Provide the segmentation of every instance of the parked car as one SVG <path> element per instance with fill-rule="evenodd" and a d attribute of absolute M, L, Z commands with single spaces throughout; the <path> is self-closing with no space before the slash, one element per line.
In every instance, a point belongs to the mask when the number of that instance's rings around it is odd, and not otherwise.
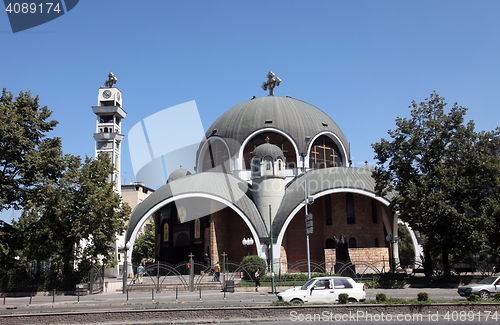
<path fill-rule="evenodd" d="M 365 284 L 355 282 L 352 278 L 347 277 L 330 276 L 332 277 L 321 277 L 313 278 L 308 281 L 302 286 L 289 289 L 277 294 L 278 300 L 293 303 L 337 303 L 339 294 L 346 293 L 349 295 L 349 302 L 357 302 L 366 300 Z"/>
<path fill-rule="evenodd" d="M 482 280 L 476 284 L 471 284 L 458 287 L 458 291 L 457 291 L 460 296 L 466 297 L 472 294 L 479 295 L 482 299 L 486 299 L 493 295 L 497 292 L 500 292 L 500 276 L 491 276 Z"/>

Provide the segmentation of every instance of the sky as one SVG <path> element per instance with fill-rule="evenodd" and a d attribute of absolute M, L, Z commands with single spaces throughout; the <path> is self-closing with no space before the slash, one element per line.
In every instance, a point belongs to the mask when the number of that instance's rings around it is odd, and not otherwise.
<path fill-rule="evenodd" d="M 53 112 L 52 118 L 60 123 L 48 136 L 62 138 L 64 153 L 94 157 L 95 116 L 91 107 L 97 105 L 98 90 L 111 70 L 119 80 L 115 86 L 121 90 L 126 117 L 122 122 L 122 133 L 126 135 L 122 147 L 122 184 L 137 181 L 131 163 L 127 134 L 133 126 L 161 110 L 194 100 L 205 131 L 223 113 L 232 107 L 255 96 L 268 96 L 261 86 L 270 70 L 283 80 L 275 90 L 275 96 L 290 96 L 312 104 L 327 113 L 342 130 L 350 143 L 353 167 L 375 163 L 372 144 L 388 137 L 387 131 L 395 128 L 396 117 L 409 117 L 411 100 L 423 101 L 434 91 L 446 99 L 450 108 L 454 102 L 468 108 L 466 120 L 475 120 L 477 130 L 491 130 L 497 127 L 500 116 L 500 0 L 453 0 L 305 1 L 227 1 L 103 0 L 99 1 L 81 1 L 70 11 L 56 19 L 28 30 L 13 33 L 6 13 L 0 13 L 0 36 L 2 40 L 0 74 L 0 86 L 15 94 L 28 90 Z M 2 220 L 11 221 L 13 213 L 5 210 L 0 216 Z M 173 126 L 167 118 L 163 123 L 166 129 Z"/>

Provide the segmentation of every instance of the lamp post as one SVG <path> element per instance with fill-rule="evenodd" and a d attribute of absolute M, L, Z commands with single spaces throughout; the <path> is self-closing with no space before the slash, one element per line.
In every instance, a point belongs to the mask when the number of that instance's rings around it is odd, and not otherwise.
<path fill-rule="evenodd" d="M 249 256 L 249 251 L 250 245 L 251 247 L 254 243 L 254 242 L 253 238 L 243 238 L 242 242 L 243 246 L 246 246 L 247 248 L 247 256 Z"/>
<path fill-rule="evenodd" d="M 313 230 L 309 228 L 310 220 L 309 222 L 308 207 L 307 185 L 307 180 L 306 176 L 307 172 L 305 165 L 305 161 L 306 155 L 305 153 L 302 153 L 303 162 L 304 184 L 304 202 L 305 212 L 306 234 L 306 241 L 307 259 L 308 279 L 311 279 L 310 255 L 309 233 Z M 310 140 L 310 136 L 306 137 L 306 143 Z"/>
<path fill-rule="evenodd" d="M 127 262 L 127 258 L 128 250 L 131 247 L 130 242 L 127 242 L 123 247 L 125 256 L 124 254 L 123 273 L 123 284 L 122 293 L 126 293 L 127 289 L 128 268 Z"/>
<path fill-rule="evenodd" d="M 393 236 L 392 234 L 388 234 L 386 237 L 386 241 L 389 242 L 390 246 L 390 265 L 391 273 L 394 273 L 396 268 L 394 256 L 394 244 L 397 242 L 398 238 L 397 236 Z"/>

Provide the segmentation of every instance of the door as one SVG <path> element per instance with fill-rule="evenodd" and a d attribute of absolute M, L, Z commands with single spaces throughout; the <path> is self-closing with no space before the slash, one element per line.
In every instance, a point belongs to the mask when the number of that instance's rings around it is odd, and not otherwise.
<path fill-rule="evenodd" d="M 310 290 L 309 302 L 320 303 L 334 303 L 336 299 L 336 295 L 331 283 L 331 279 L 325 279 L 323 280 L 317 280 L 312 286 Z"/>

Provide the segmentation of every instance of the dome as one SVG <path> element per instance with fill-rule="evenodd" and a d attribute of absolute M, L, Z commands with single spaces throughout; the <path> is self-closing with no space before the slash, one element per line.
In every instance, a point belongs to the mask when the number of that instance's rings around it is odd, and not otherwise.
<path fill-rule="evenodd" d="M 172 181 L 182 178 L 192 174 L 187 170 L 186 170 L 181 167 L 179 169 L 175 170 L 170 174 L 168 178 L 167 183 L 169 183 Z"/>
<path fill-rule="evenodd" d="M 322 132 L 332 132 L 339 140 L 346 151 L 347 157 L 350 156 L 349 149 L 349 145 L 345 136 L 341 130 L 333 120 L 326 114 L 316 107 L 300 100 L 288 97 L 266 96 L 267 97 L 256 98 L 239 104 L 230 109 L 220 116 L 211 126 L 207 131 L 206 136 L 207 139 L 212 136 L 216 136 L 227 139 L 232 139 L 241 144 L 253 133 L 260 129 L 277 129 L 289 135 L 295 142 L 300 152 L 304 152 L 306 144 L 306 136 L 313 138 L 318 134 Z"/>
<path fill-rule="evenodd" d="M 252 157 L 257 157 L 262 158 L 268 156 L 275 160 L 279 158 L 283 159 L 284 161 L 284 156 L 282 151 L 278 146 L 268 143 L 264 143 L 255 148 L 252 153 Z"/>

